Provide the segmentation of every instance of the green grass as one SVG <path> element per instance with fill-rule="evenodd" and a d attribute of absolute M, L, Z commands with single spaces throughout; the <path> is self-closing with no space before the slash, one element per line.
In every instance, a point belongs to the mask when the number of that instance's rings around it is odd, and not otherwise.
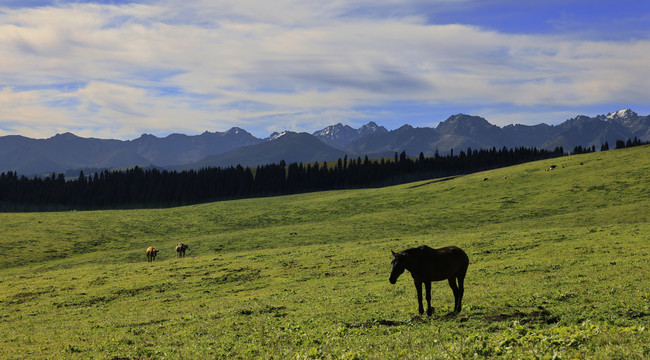
<path fill-rule="evenodd" d="M 147 359 L 152 358 L 334 358 L 338 359 L 465 358 L 650 358 L 650 279 L 650 146 L 540 161 L 441 181 L 426 181 L 379 189 L 337 191 L 214 203 L 168 209 L 0 214 L 0 244 L 4 250 L 0 263 L 0 359 L 47 358 Z M 450 315 L 454 299 L 446 282 L 434 283 L 432 305 L 437 309 L 433 317 L 417 316 L 415 289 L 407 273 L 394 285 L 389 284 L 391 251 L 424 244 L 435 247 L 454 244 L 464 248 L 470 257 L 463 310 L 459 316 Z M 177 242 L 189 243 L 191 249 L 185 259 L 175 259 L 174 247 Z M 146 262 L 145 250 L 150 244 L 162 249 L 154 263 Z"/>

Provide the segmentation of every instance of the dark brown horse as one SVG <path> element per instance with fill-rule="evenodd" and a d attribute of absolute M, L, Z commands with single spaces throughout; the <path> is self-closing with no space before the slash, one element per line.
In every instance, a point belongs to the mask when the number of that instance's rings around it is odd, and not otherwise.
<path fill-rule="evenodd" d="M 423 315 L 424 311 L 422 300 L 422 284 L 424 283 L 426 291 L 427 309 L 427 315 L 432 315 L 433 309 L 431 306 L 431 281 L 437 281 L 448 280 L 450 286 L 454 294 L 455 300 L 454 312 L 459 313 L 462 307 L 462 299 L 464 291 L 464 279 L 469 263 L 469 258 L 463 250 L 455 246 L 450 246 L 437 249 L 433 249 L 427 246 L 419 246 L 421 247 L 407 249 L 397 253 L 393 252 L 392 269 L 389 280 L 391 284 L 395 284 L 399 276 L 406 270 L 410 272 L 413 278 L 417 292 L 419 308 L 419 313 Z"/>
<path fill-rule="evenodd" d="M 185 244 L 181 243 L 178 243 L 176 247 L 177 257 L 185 257 L 185 254 L 186 250 L 189 250 L 189 246 Z"/>

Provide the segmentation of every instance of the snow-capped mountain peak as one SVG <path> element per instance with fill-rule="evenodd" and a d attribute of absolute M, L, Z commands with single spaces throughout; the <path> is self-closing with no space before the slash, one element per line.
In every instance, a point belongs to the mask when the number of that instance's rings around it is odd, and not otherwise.
<path fill-rule="evenodd" d="M 378 126 L 375 122 L 370 122 L 358 129 L 354 129 L 348 125 L 338 124 L 329 126 L 321 130 L 315 132 L 311 134 L 327 144 L 336 148 L 343 148 L 348 144 L 366 135 L 367 135 L 379 132 L 388 132 L 383 126 Z"/>
<path fill-rule="evenodd" d="M 282 132 L 274 132 L 267 138 L 264 140 L 270 141 L 275 140 L 285 135 L 290 131 L 286 130 Z"/>
<path fill-rule="evenodd" d="M 613 119 L 611 120 L 618 119 L 630 119 L 638 115 L 635 112 L 628 108 L 628 109 L 619 110 L 613 113 L 608 114 L 607 117 L 609 119 Z"/>
<path fill-rule="evenodd" d="M 386 128 L 382 126 L 377 125 L 375 122 L 371 121 L 357 130 L 360 136 L 364 136 L 369 134 L 378 133 L 384 133 L 388 132 Z"/>
<path fill-rule="evenodd" d="M 352 131 L 354 130 L 350 127 L 346 125 L 340 124 L 342 123 L 338 123 L 335 125 L 331 125 L 327 127 L 312 134 L 312 135 L 316 136 L 329 137 L 333 137 L 347 131 Z"/>

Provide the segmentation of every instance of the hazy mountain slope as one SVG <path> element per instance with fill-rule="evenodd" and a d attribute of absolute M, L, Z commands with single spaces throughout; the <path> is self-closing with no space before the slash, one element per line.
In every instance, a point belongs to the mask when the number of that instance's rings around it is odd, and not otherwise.
<path fill-rule="evenodd" d="M 522 146 L 531 147 L 543 148 L 543 144 L 551 138 L 557 135 L 561 130 L 557 129 L 557 127 L 545 124 L 541 124 L 530 126 L 518 124 L 513 125 L 508 125 L 502 128 L 502 135 L 505 141 L 505 143 L 500 146 L 514 147 L 518 147 Z"/>
<path fill-rule="evenodd" d="M 440 137 L 435 129 L 429 128 L 415 128 L 409 125 L 405 125 L 397 129 L 387 132 L 380 132 L 367 135 L 351 143 L 345 148 L 348 152 L 356 154 L 381 154 L 379 153 L 390 154 L 405 151 L 409 154 L 413 154 L 417 155 L 421 152 L 430 153 L 435 150 L 434 144 Z"/>
<path fill-rule="evenodd" d="M 192 136 L 181 134 L 172 134 L 164 138 L 146 134 L 137 139 L 126 141 L 79 137 L 71 133 L 59 134 L 47 139 L 32 139 L 20 136 L 10 136 L 0 137 L 0 172 L 13 171 L 30 175 L 64 171 L 69 169 L 88 168 L 109 168 L 150 164 L 161 166 L 185 164 L 195 162 L 207 156 L 223 153 L 243 146 L 257 144 L 264 141 L 237 127 L 226 132 L 204 133 L 200 135 Z"/>
<path fill-rule="evenodd" d="M 619 124 L 585 116 L 579 116 L 568 120 L 556 127 L 558 134 L 544 142 L 541 147 L 546 148 L 554 148 L 561 145 L 566 151 L 570 151 L 577 145 L 586 146 L 590 147 L 595 146 L 598 148 L 607 141 L 610 145 L 614 145 L 617 139 L 627 139 L 633 137 L 632 132 Z"/>
<path fill-rule="evenodd" d="M 287 132 L 273 140 L 255 145 L 242 147 L 220 155 L 210 156 L 203 159 L 197 162 L 181 168 L 224 167 L 239 164 L 243 166 L 255 167 L 261 164 L 265 164 L 278 163 L 283 160 L 288 164 L 294 162 L 309 162 L 329 160 L 336 160 L 341 157 L 345 156 L 345 152 L 331 147 L 314 137 L 306 133 Z"/>
<path fill-rule="evenodd" d="M 149 162 L 158 166 L 180 165 L 195 162 L 207 156 L 221 154 L 243 146 L 254 145 L 264 141 L 256 138 L 245 130 L 238 128 L 233 128 L 225 132 L 216 132 L 212 133 L 207 131 L 200 135 L 192 136 L 181 134 L 172 134 L 163 138 L 159 138 L 152 135 L 144 134 L 139 138 L 126 143 L 130 149 L 146 158 Z"/>
<path fill-rule="evenodd" d="M 0 171 L 17 171 L 23 174 L 37 174 L 62 171 L 75 168 L 89 167 L 104 168 L 149 163 L 147 159 L 121 146 L 122 141 L 114 140 L 106 140 L 91 138 L 82 138 L 70 133 L 66 133 L 42 140 L 23 138 L 10 138 L 9 145 L 2 140 L 0 148 Z"/>
<path fill-rule="evenodd" d="M 473 147 L 487 148 L 505 143 L 506 139 L 503 135 L 502 129 L 495 125 L 490 124 L 488 121 L 481 117 L 462 114 L 457 114 L 440 123 L 435 129 L 445 138 L 450 138 L 454 137 L 465 138 L 469 140 L 468 146 L 474 145 Z M 456 146 L 464 147 L 461 142 Z"/>

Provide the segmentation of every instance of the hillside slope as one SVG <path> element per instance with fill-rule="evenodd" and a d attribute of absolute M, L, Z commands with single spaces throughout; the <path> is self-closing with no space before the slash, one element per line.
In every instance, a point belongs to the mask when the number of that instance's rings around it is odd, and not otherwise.
<path fill-rule="evenodd" d="M 168 209 L 49 213 L 0 214 L 0 242 L 8 255 L 0 259 L 0 358 L 347 358 L 500 357 L 550 356 L 597 358 L 641 358 L 650 356 L 647 301 L 650 297 L 650 283 L 645 279 L 650 261 L 650 146 L 559 158 L 454 178 L 420 182 L 386 188 L 324 192 L 271 198 L 231 201 Z M 463 310 L 459 316 L 448 315 L 454 301 L 446 282 L 435 283 L 432 303 L 437 312 L 432 318 L 415 316 L 417 307 L 412 282 L 405 273 L 394 286 L 388 283 L 391 251 L 424 244 L 435 246 L 457 244 L 470 256 Z M 155 263 L 147 263 L 143 251 L 151 244 L 162 249 Z M 190 244 L 187 259 L 176 259 L 173 248 L 178 241 Z"/>

